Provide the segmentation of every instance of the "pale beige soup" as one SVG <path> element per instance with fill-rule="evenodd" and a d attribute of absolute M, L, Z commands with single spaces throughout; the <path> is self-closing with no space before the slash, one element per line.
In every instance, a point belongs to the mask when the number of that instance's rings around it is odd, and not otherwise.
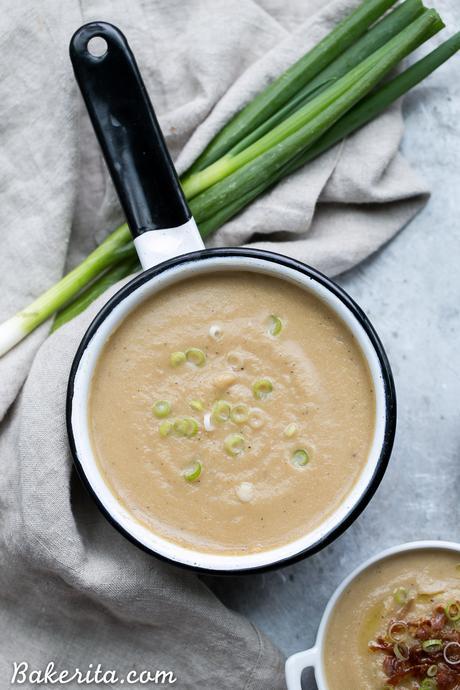
<path fill-rule="evenodd" d="M 452 640 L 460 639 L 460 553 L 444 550 L 417 550 L 392 556 L 372 566 L 356 578 L 344 592 L 335 607 L 326 632 L 324 651 L 324 660 L 328 690 L 381 690 L 391 685 L 382 665 L 386 656 L 396 656 L 392 651 L 396 642 L 403 645 L 398 651 L 403 665 L 408 648 L 418 649 L 418 653 L 424 661 L 420 666 L 423 670 L 418 678 L 410 674 L 400 679 L 395 687 L 414 690 L 428 683 L 427 687 L 436 687 L 436 675 L 455 673 L 457 663 L 448 668 L 441 649 L 430 652 L 430 641 L 445 638 L 444 647 Z M 438 619 L 450 604 L 452 621 L 444 615 L 443 630 L 430 627 L 426 622 L 437 615 Z M 388 646 L 388 653 L 373 649 L 372 645 L 381 637 Z M 458 648 L 456 642 L 450 649 L 450 654 L 456 659 Z M 417 664 L 411 656 L 408 666 L 413 667 Z M 427 634 L 420 634 L 422 621 Z M 455 683 L 443 687 L 458 687 Z M 429 678 L 427 674 L 428 668 L 433 675 Z"/>
<path fill-rule="evenodd" d="M 286 281 L 249 272 L 209 274 L 183 281 L 151 297 L 124 320 L 105 346 L 93 378 L 89 411 L 93 447 L 105 480 L 121 503 L 142 523 L 169 540 L 205 552 L 240 554 L 261 551 L 290 542 L 316 528 L 336 510 L 355 484 L 367 460 L 375 423 L 375 400 L 371 377 L 361 350 L 345 324 L 320 300 Z M 170 404 L 171 414 L 158 419 L 151 409 L 160 401 Z M 267 378 L 271 392 L 257 385 Z M 201 363 L 192 347 L 204 354 L 205 362 Z M 192 361 L 180 362 L 186 352 Z"/>

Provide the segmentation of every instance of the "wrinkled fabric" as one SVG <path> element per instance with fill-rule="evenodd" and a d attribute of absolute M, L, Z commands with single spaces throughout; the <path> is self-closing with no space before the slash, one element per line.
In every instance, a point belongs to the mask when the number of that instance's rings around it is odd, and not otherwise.
<path fill-rule="evenodd" d="M 354 0 L 283 0 L 47 0 L 12 3 L 1 0 L 0 51 L 0 195 L 3 227 L 0 257 L 0 316 L 2 320 L 30 302 L 96 246 L 123 217 L 80 98 L 68 58 L 68 41 L 80 24 L 96 19 L 114 22 L 124 31 L 133 48 L 178 170 L 184 171 L 223 123 L 267 83 L 318 40 L 358 2 Z M 107 293 L 75 320 L 47 339 L 47 323 L 0 360 L 0 485 L 0 687 L 9 687 L 13 662 L 27 661 L 31 668 L 43 668 L 52 660 L 59 669 L 87 669 L 90 663 L 124 673 L 131 669 L 170 670 L 177 676 L 177 688 L 266 690 L 284 688 L 281 654 L 250 622 L 225 608 L 197 577 L 148 557 L 125 540 L 103 519 L 73 472 L 67 440 L 64 409 L 67 380 L 74 352 L 92 317 L 108 297 Z M 294 256 L 332 275 L 352 267 L 387 242 L 422 207 L 428 191 L 398 152 L 403 126 L 399 104 L 394 106 L 378 119 L 264 195 L 210 238 L 209 246 L 242 245 L 261 247 Z"/>

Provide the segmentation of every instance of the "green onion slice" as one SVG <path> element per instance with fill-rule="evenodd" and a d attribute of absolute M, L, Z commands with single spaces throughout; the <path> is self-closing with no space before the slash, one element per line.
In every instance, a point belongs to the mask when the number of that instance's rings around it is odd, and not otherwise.
<path fill-rule="evenodd" d="M 460 620 L 460 603 L 456 601 L 448 603 L 445 608 L 445 612 L 448 619 L 453 622 Z"/>
<path fill-rule="evenodd" d="M 297 432 L 297 425 L 294 423 L 290 423 L 292 424 L 287 425 L 283 432 L 285 437 L 290 438 L 292 438 Z"/>
<path fill-rule="evenodd" d="M 269 325 L 268 330 L 269 334 L 276 337 L 281 333 L 283 326 L 281 319 L 275 315 L 270 315 L 269 320 Z"/>
<path fill-rule="evenodd" d="M 252 482 L 242 482 L 235 490 L 237 495 L 241 502 L 246 503 L 250 502 L 252 500 L 254 493 L 254 488 Z"/>
<path fill-rule="evenodd" d="M 177 351 L 170 354 L 170 362 L 171 366 L 175 367 L 179 366 L 185 362 L 186 361 L 186 357 L 185 353 L 180 351 Z"/>
<path fill-rule="evenodd" d="M 206 359 L 206 355 L 201 349 L 197 348 L 190 348 L 186 350 L 185 355 L 187 361 L 193 364 L 198 367 L 204 366 Z"/>
<path fill-rule="evenodd" d="M 189 404 L 192 409 L 197 412 L 199 412 L 203 411 L 204 407 L 204 405 L 202 401 L 198 399 L 192 399 L 194 400 L 190 400 Z"/>
<path fill-rule="evenodd" d="M 174 425 L 171 421 L 167 420 L 165 420 L 160 424 L 159 428 L 159 432 L 162 437 L 165 437 L 171 434 L 172 430 L 173 432 Z"/>
<path fill-rule="evenodd" d="M 408 626 L 405 622 L 401 621 L 393 621 L 389 626 L 387 631 L 388 637 L 392 642 L 399 642 L 403 640 L 407 637 L 408 633 Z"/>
<path fill-rule="evenodd" d="M 403 642 L 396 642 L 393 647 L 394 653 L 397 659 L 401 661 L 405 661 L 409 658 L 410 654 L 408 646 Z"/>
<path fill-rule="evenodd" d="M 200 476 L 202 472 L 202 465 L 199 461 L 195 461 L 185 469 L 183 471 L 183 476 L 188 482 L 192 482 L 197 480 Z"/>
<path fill-rule="evenodd" d="M 209 329 L 209 333 L 210 337 L 217 341 L 221 340 L 223 337 L 223 331 L 217 324 L 211 326 Z"/>
<path fill-rule="evenodd" d="M 402 606 L 408 603 L 410 597 L 409 594 L 408 590 L 404 587 L 400 587 L 396 589 L 393 591 L 394 602 L 400 606 Z"/>
<path fill-rule="evenodd" d="M 224 441 L 224 447 L 226 452 L 230 455 L 235 457 L 243 452 L 245 448 L 245 439 L 241 434 L 235 433 L 227 436 Z"/>
<path fill-rule="evenodd" d="M 230 418 L 231 410 L 231 406 L 226 400 L 220 400 L 213 404 L 211 418 L 212 422 L 217 422 L 222 423 L 228 421 Z"/>
<path fill-rule="evenodd" d="M 171 405 L 168 401 L 164 400 L 160 400 L 155 403 L 152 408 L 153 414 L 158 418 L 165 418 L 170 414 L 171 410 Z"/>
<path fill-rule="evenodd" d="M 233 405 L 230 413 L 230 417 L 232 421 L 236 424 L 243 424 L 248 421 L 249 417 L 249 408 L 246 404 L 242 403 L 238 403 Z"/>
<path fill-rule="evenodd" d="M 460 664 L 460 643 L 455 641 L 450 641 L 445 647 L 443 653 L 444 658 L 447 664 L 456 665 Z"/>
<path fill-rule="evenodd" d="M 266 420 L 264 412 L 259 408 L 251 408 L 249 413 L 248 422 L 249 426 L 255 430 L 259 429 L 264 426 Z"/>
<path fill-rule="evenodd" d="M 437 675 L 438 669 L 437 665 L 435 664 L 429 667 L 427 671 L 427 676 L 430 678 L 434 677 Z"/>
<path fill-rule="evenodd" d="M 182 417 L 175 420 L 174 425 L 174 430 L 177 435 L 190 438 L 197 434 L 199 427 L 198 422 L 192 417 Z"/>
<path fill-rule="evenodd" d="M 307 465 L 309 461 L 309 457 L 308 452 L 304 449 L 298 449 L 293 452 L 292 458 L 292 464 L 296 467 L 303 467 Z"/>
<path fill-rule="evenodd" d="M 232 351 L 227 354 L 227 361 L 229 365 L 232 369 L 242 369 L 244 366 L 244 362 L 243 358 L 239 353 L 235 352 Z"/>
<path fill-rule="evenodd" d="M 255 398 L 259 400 L 264 400 L 270 395 L 273 390 L 273 385 L 270 379 L 266 378 L 262 378 L 254 382 L 252 389 Z"/>
<path fill-rule="evenodd" d="M 423 641 L 422 644 L 422 649 L 425 651 L 429 653 L 433 652 L 437 652 L 441 650 L 443 646 L 443 644 L 442 640 L 438 639 L 428 639 L 430 640 Z"/>
<path fill-rule="evenodd" d="M 437 681 L 432 678 L 424 678 L 419 686 L 419 690 L 436 690 L 437 688 Z"/>

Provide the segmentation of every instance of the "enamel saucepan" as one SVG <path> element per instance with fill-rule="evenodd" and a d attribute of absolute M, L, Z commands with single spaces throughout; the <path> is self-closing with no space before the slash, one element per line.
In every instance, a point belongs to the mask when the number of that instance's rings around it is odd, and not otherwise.
<path fill-rule="evenodd" d="M 252 572 L 289 563 L 313 553 L 330 542 L 349 526 L 370 500 L 385 471 L 393 443 L 396 420 L 396 406 L 393 380 L 385 352 L 371 324 L 356 303 L 332 281 L 314 269 L 300 262 L 278 254 L 258 250 L 231 248 L 206 250 L 183 195 L 176 173 L 134 58 L 123 34 L 111 24 L 95 22 L 81 27 L 71 39 L 70 53 L 76 77 L 132 233 L 143 271 L 120 289 L 99 312 L 84 336 L 72 365 L 67 395 L 67 420 L 70 445 L 78 472 L 104 514 L 121 533 L 144 550 L 175 564 L 213 573 L 231 573 Z M 296 541 L 266 552 L 237 555 L 219 555 L 199 552 L 167 541 L 140 524 L 120 503 L 107 486 L 98 467 L 90 441 L 88 414 L 88 400 L 92 376 L 96 363 L 105 343 L 124 318 L 150 296 L 189 277 L 230 270 L 260 273 L 293 283 L 326 303 L 346 324 L 360 345 L 369 366 L 376 394 L 376 422 L 374 435 L 366 466 L 351 492 L 336 511 L 317 529 L 304 535 Z M 102 55 L 94 56 L 88 48 L 89 41 L 97 37 L 106 41 L 106 50 Z"/>

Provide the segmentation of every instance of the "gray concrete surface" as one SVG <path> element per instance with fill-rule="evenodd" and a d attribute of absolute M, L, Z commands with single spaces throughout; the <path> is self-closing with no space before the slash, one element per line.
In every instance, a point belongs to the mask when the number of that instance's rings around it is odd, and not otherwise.
<path fill-rule="evenodd" d="M 335 588 L 352 569 L 369 556 L 393 544 L 423 538 L 460 540 L 459 502 L 460 492 L 460 341 L 460 250 L 458 217 L 460 210 L 460 60 L 459 55 L 405 100 L 407 125 L 403 145 L 404 154 L 428 181 L 433 192 L 428 205 L 394 241 L 364 264 L 340 278 L 339 282 L 360 304 L 371 318 L 386 347 L 395 377 L 399 406 L 397 438 L 389 469 L 373 501 L 349 530 L 332 545 L 308 560 L 270 574 L 221 580 L 207 579 L 215 591 L 229 606 L 249 616 L 287 655 L 312 645 L 325 604 Z M 458 0 L 432 0 L 442 14 L 451 32 L 460 28 L 460 4 Z M 316 687 L 311 675 L 304 679 L 304 687 L 311 690 Z"/>

